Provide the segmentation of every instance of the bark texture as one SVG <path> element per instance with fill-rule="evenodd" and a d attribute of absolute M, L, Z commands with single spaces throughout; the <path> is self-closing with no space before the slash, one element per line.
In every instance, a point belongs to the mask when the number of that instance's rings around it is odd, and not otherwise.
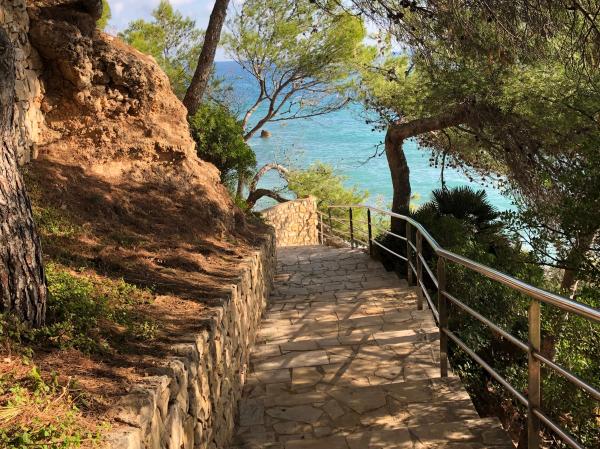
<path fill-rule="evenodd" d="M 44 323 L 47 293 L 42 260 L 41 244 L 35 228 L 30 201 L 26 192 L 23 180 L 18 168 L 16 150 L 12 134 L 13 109 L 15 90 L 15 76 L 14 49 L 4 29 L 0 28 L 0 192 L 0 312 L 12 312 L 24 321 L 34 326 L 39 326 Z"/>
<path fill-rule="evenodd" d="M 572 299 L 576 296 L 577 290 L 578 274 L 586 258 L 586 254 L 597 237 L 595 229 L 594 231 L 584 235 L 580 235 L 565 261 L 565 264 L 569 267 L 564 270 L 561 282 L 561 293 L 568 296 Z"/>
<path fill-rule="evenodd" d="M 184 98 L 183 102 L 188 111 L 188 115 L 192 116 L 197 112 L 206 91 L 213 65 L 217 47 L 220 39 L 221 33 L 226 16 L 229 0 L 216 0 L 215 4 L 213 8 L 205 34 L 204 42 L 197 66 L 193 78 Z"/>

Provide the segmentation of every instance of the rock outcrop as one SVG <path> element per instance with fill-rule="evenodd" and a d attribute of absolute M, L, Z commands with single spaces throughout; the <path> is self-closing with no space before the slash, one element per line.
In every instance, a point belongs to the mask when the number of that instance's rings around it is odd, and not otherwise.
<path fill-rule="evenodd" d="M 189 134 L 185 108 L 171 91 L 168 78 L 152 58 L 142 54 L 119 40 L 96 30 L 96 22 L 102 11 L 102 0 L 0 0 L 0 25 L 8 29 L 17 51 L 18 80 L 15 124 L 21 163 L 39 155 L 39 159 L 75 165 L 114 182 L 124 181 L 148 183 L 154 181 L 192 193 L 201 191 L 206 201 L 206 224 L 226 231 L 242 221 L 220 181 L 218 169 L 196 157 L 194 143 Z"/>

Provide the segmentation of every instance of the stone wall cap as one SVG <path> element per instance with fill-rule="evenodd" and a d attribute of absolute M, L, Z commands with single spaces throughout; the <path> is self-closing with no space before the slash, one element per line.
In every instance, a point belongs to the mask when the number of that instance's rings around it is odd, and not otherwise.
<path fill-rule="evenodd" d="M 272 212 L 272 211 L 286 207 L 290 207 L 296 204 L 302 203 L 310 201 L 317 201 L 318 199 L 317 197 L 311 195 L 302 197 L 287 201 L 283 203 L 280 203 L 260 211 L 259 212 L 261 215 Z"/>

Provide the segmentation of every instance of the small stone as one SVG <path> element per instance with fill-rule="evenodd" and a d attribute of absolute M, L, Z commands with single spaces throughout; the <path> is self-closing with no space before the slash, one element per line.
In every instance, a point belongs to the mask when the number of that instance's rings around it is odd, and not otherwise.
<path fill-rule="evenodd" d="M 330 427 L 324 426 L 320 426 L 322 427 L 315 427 L 314 429 L 314 433 L 317 438 L 318 438 L 330 435 L 332 433 L 332 429 Z"/>
<path fill-rule="evenodd" d="M 292 440 L 285 443 L 285 449 L 321 449 L 325 448 L 330 449 L 349 449 L 346 443 L 346 439 L 342 436 L 334 436 L 328 438 L 309 440 Z"/>
<path fill-rule="evenodd" d="M 300 405 L 302 406 L 280 407 L 271 408 L 266 411 L 268 415 L 274 418 L 303 422 L 308 424 L 316 422 L 322 414 L 322 411 L 314 407 L 306 405 Z"/>
<path fill-rule="evenodd" d="M 260 382 L 265 383 L 275 383 L 288 382 L 291 380 L 290 371 L 287 369 L 280 369 L 282 370 L 259 371 L 252 372 L 252 376 L 257 378 Z"/>
<path fill-rule="evenodd" d="M 239 420 L 241 426 L 247 426 L 260 425 L 264 423 L 264 407 L 261 401 L 254 399 L 250 399 L 246 400 L 242 400 L 240 406 L 240 416 Z"/>
<path fill-rule="evenodd" d="M 122 429 L 116 430 L 110 433 L 106 440 L 107 445 L 112 449 L 142 449 L 142 433 L 139 429 L 126 428 L 128 429 Z"/>
<path fill-rule="evenodd" d="M 393 430 L 377 430 L 360 433 L 355 433 L 347 436 L 346 440 L 350 449 L 412 449 L 415 447 L 408 429 L 395 429 Z"/>
<path fill-rule="evenodd" d="M 386 404 L 386 398 L 385 393 L 381 388 L 373 389 L 368 389 L 354 390 L 346 389 L 330 392 L 330 395 L 334 396 L 338 401 L 343 402 L 359 414 L 382 407 Z"/>
<path fill-rule="evenodd" d="M 402 367 L 400 366 L 397 366 L 393 367 L 387 367 L 381 368 L 375 371 L 375 376 L 376 376 L 390 380 L 393 380 L 400 376 L 402 372 Z"/>
<path fill-rule="evenodd" d="M 264 370 L 271 370 L 287 368 L 324 365 L 329 363 L 329 359 L 325 351 L 319 350 L 318 351 L 296 352 L 289 353 L 285 355 L 269 359 L 257 365 L 257 369 Z"/>

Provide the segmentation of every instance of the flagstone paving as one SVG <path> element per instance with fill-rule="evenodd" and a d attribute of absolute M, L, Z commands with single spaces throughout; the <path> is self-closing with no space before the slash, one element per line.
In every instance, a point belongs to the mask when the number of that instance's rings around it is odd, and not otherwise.
<path fill-rule="evenodd" d="M 457 377 L 439 378 L 438 330 L 429 310 L 417 311 L 416 291 L 359 250 L 313 246 L 279 248 L 276 282 L 251 361 L 251 366 L 240 407 L 234 449 L 357 449 L 386 448 L 508 449 L 514 447 L 496 419 L 479 418 L 469 397 Z"/>

